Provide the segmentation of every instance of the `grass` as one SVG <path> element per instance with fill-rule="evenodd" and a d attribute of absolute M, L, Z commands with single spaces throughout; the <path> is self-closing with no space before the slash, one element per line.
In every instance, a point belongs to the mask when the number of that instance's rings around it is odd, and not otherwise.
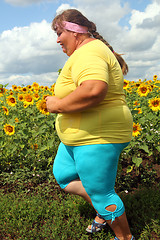
<path fill-rule="evenodd" d="M 18 184 L 18 181 L 12 182 L 8 184 L 1 185 L 0 194 L 0 240 L 21 240 L 19 239 L 27 240 L 72 240 L 109 239 L 114 236 L 112 230 L 108 227 L 104 230 L 92 236 L 85 231 L 86 227 L 90 224 L 95 216 L 95 212 L 89 204 L 85 202 L 82 198 L 64 193 L 59 187 L 53 177 L 49 177 L 48 181 L 38 182 L 30 181 Z M 132 231 L 137 240 L 156 240 L 160 239 L 160 185 L 150 188 L 141 188 L 128 193 L 121 192 L 120 195 L 125 205 L 129 223 Z"/>

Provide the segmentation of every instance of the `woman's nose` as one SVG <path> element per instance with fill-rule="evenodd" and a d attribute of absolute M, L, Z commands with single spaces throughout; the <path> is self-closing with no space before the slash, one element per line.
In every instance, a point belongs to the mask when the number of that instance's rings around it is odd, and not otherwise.
<path fill-rule="evenodd" d="M 60 40 L 58 36 L 57 39 L 57 43 L 60 43 Z"/>

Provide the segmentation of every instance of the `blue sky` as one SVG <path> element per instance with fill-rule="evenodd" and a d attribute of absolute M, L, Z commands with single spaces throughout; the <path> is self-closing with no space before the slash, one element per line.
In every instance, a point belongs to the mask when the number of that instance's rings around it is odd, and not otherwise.
<path fill-rule="evenodd" d="M 125 1 L 129 3 L 132 9 L 135 9 L 140 11 L 144 11 L 147 5 L 153 1 L 150 0 L 128 0 L 130 1 Z M 122 0 L 121 2 L 123 2 Z"/>
<path fill-rule="evenodd" d="M 0 10 L 1 8 L 0 20 L 1 24 L 0 25 L 0 32 L 14 28 L 15 26 L 20 27 L 26 26 L 30 24 L 32 22 L 41 22 L 44 18 L 47 22 L 51 22 L 55 14 L 56 10 L 60 5 L 64 3 L 69 3 L 69 4 L 73 1 L 53 1 L 49 2 L 45 1 L 40 3 L 33 3 L 29 5 L 14 5 L 10 3 L 10 4 L 3 0 L 1 1 L 0 2 Z M 144 10 L 149 3 L 151 3 L 151 0 L 133 0 L 125 1 L 122 0 L 121 2 L 122 6 L 125 2 L 128 2 L 131 8 L 131 9 L 135 9 L 140 11 L 144 11 Z M 130 15 L 130 12 L 125 18 L 120 21 L 123 25 L 128 24 L 127 21 Z"/>
<path fill-rule="evenodd" d="M 0 3 L 1 14 L 0 15 L 0 49 L 1 53 L 0 60 L 0 84 L 5 84 L 7 81 L 11 86 L 14 82 L 19 85 L 24 84 L 30 84 L 36 81 L 44 85 L 50 85 L 57 80 L 57 70 L 63 66 L 67 58 L 56 43 L 56 37 L 54 33 L 51 29 L 50 24 L 55 15 L 58 10 L 74 7 L 78 9 L 92 21 L 96 23 L 99 32 L 114 48 L 117 52 L 125 54 L 124 57 L 128 64 L 130 69 L 129 73 L 125 78 L 129 80 L 137 80 L 141 78 L 151 79 L 156 73 L 159 77 L 160 65 L 158 54 L 160 51 L 160 29 L 159 25 L 160 15 L 160 0 L 109 0 L 69 0 L 65 1 L 59 0 L 2 0 Z"/>
<path fill-rule="evenodd" d="M 5 2 L 6 1 L 1 1 L 0 3 L 0 7 L 1 11 L 0 18 L 1 25 L 0 26 L 0 32 L 4 31 L 5 30 L 11 29 L 16 26 L 19 27 L 27 26 L 28 25 L 32 22 L 40 22 L 44 19 L 49 22 L 53 19 L 52 18 L 55 14 L 55 12 L 59 5 L 59 2 L 53 3 L 50 2 L 46 3 L 33 4 L 28 6 L 15 6 Z"/>

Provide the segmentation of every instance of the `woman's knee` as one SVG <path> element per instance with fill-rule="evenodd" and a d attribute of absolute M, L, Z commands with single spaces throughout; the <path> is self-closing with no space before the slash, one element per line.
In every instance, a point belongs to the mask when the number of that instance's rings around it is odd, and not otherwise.
<path fill-rule="evenodd" d="M 74 168 L 66 168 L 62 166 L 60 168 L 58 164 L 54 163 L 53 166 L 53 173 L 56 180 L 60 186 L 60 187 L 66 191 L 68 191 L 64 189 L 68 189 L 66 187 L 68 186 L 71 181 L 73 181 L 73 180 L 78 178 L 78 174 L 74 171 Z"/>
<path fill-rule="evenodd" d="M 77 195 L 81 195 L 79 196 L 83 195 L 84 190 L 85 191 L 83 186 L 80 180 L 81 179 L 76 179 L 74 180 L 69 183 L 68 184 L 64 189 L 64 191 L 69 192 L 67 193 L 72 193 Z"/>

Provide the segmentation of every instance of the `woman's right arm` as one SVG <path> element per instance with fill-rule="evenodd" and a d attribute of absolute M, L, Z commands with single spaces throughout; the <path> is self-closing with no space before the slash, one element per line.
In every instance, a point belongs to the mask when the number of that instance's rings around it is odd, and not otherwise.
<path fill-rule="evenodd" d="M 83 82 L 74 90 L 74 91 L 65 97 L 61 99 L 60 99 L 56 97 L 48 96 L 46 99 L 46 103 L 48 111 L 52 113 L 68 113 L 79 112 L 95 106 L 97 105 L 102 101 L 103 101 L 107 93 L 108 87 L 107 83 L 103 81 L 97 80 L 88 80 Z"/>

